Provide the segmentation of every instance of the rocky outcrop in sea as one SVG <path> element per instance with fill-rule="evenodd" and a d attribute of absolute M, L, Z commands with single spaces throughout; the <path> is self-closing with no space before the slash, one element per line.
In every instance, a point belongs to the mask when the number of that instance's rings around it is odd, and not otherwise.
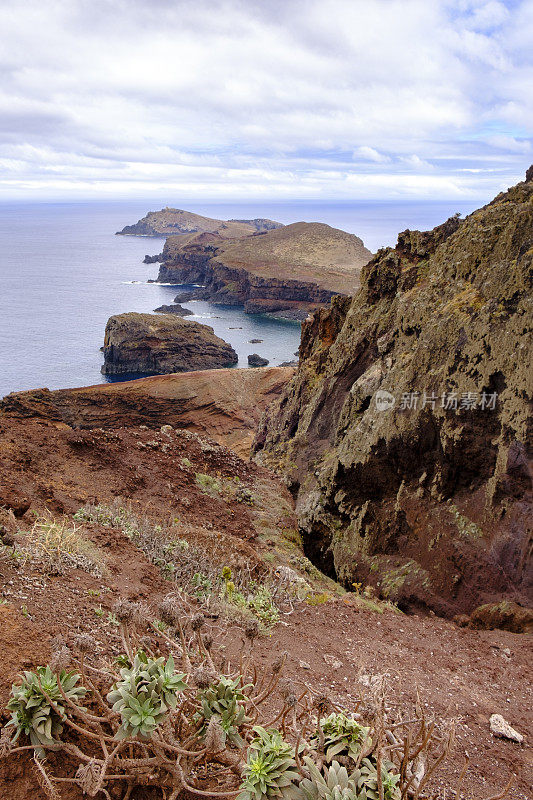
<path fill-rule="evenodd" d="M 105 333 L 103 374 L 161 374 L 228 367 L 237 363 L 238 357 L 231 345 L 215 335 L 211 327 L 195 322 L 185 320 L 173 314 L 153 314 L 126 313 L 113 316 L 108 320 Z"/>
<path fill-rule="evenodd" d="M 288 319 L 302 320 L 320 305 L 325 305 L 337 294 L 349 294 L 358 288 L 360 270 L 372 256 L 359 237 L 320 223 L 297 223 L 254 235 L 231 239 L 223 238 L 218 233 L 208 232 L 192 237 L 169 237 L 165 244 L 158 276 L 159 282 L 198 284 L 202 286 L 193 295 L 198 299 L 207 299 L 211 302 L 224 304 L 243 305 L 246 313 L 255 314 L 266 313 Z"/>

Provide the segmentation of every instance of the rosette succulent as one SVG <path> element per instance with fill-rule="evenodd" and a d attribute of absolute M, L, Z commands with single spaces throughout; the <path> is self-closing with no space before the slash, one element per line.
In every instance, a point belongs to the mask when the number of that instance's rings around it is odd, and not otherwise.
<path fill-rule="evenodd" d="M 319 724 L 324 736 L 324 750 L 326 759 L 329 763 L 336 757 L 341 755 L 349 757 L 356 761 L 364 742 L 366 747 L 371 746 L 372 741 L 369 735 L 370 728 L 361 725 L 355 720 L 347 716 L 342 713 L 332 713 L 328 717 L 321 719 Z M 318 731 L 310 742 L 316 747 L 318 740 Z"/>
<path fill-rule="evenodd" d="M 294 748 L 284 740 L 279 732 L 275 730 L 268 731 L 259 726 L 253 729 L 256 735 L 250 746 L 244 772 L 244 779 L 241 787 L 241 791 L 236 800 L 272 800 L 277 797 L 286 800 L 297 800 L 301 796 L 298 789 L 298 784 L 300 776 L 296 768 L 295 753 Z"/>
<path fill-rule="evenodd" d="M 379 794 L 377 766 L 373 758 L 364 758 L 359 768 L 353 772 L 353 777 L 357 784 L 359 792 L 358 798 L 362 800 L 379 800 Z M 400 775 L 394 772 L 394 764 L 386 759 L 382 759 L 381 766 L 381 776 L 384 800 L 399 800 L 401 795 L 398 785 L 400 779 Z"/>
<path fill-rule="evenodd" d="M 176 672 L 173 657 L 169 657 L 167 661 L 162 657 L 156 659 L 147 657 L 144 652 L 140 651 L 135 655 L 132 665 L 120 670 L 121 680 L 114 684 L 106 699 L 112 704 L 114 711 L 121 715 L 121 725 L 116 735 L 117 739 L 137 736 L 148 740 L 170 710 L 176 708 L 179 694 L 187 688 L 184 674 Z"/>
<path fill-rule="evenodd" d="M 11 697 L 6 708 L 13 713 L 8 725 L 14 726 L 15 730 L 14 742 L 22 733 L 26 733 L 40 756 L 43 752 L 39 745 L 53 745 L 64 728 L 62 722 L 65 716 L 65 702 L 58 686 L 58 677 L 64 693 L 75 704 L 86 695 L 86 687 L 77 685 L 80 677 L 77 673 L 61 670 L 56 676 L 49 666 L 40 666 L 34 672 L 26 671 L 20 684 L 12 686 Z"/>
<path fill-rule="evenodd" d="M 300 800 L 363 800 L 364 795 L 359 792 L 356 777 L 349 775 L 347 769 L 334 760 L 329 768 L 325 768 L 325 775 L 321 772 L 311 758 L 307 757 L 303 760 L 311 777 L 302 779 L 299 786 L 300 794 Z"/>
<path fill-rule="evenodd" d="M 195 714 L 194 721 L 202 724 L 199 730 L 201 736 L 205 735 L 208 724 L 212 717 L 217 717 L 221 727 L 224 741 L 228 740 L 236 746 L 242 747 L 244 743 L 239 731 L 240 726 L 249 721 L 246 715 L 244 702 L 248 701 L 244 693 L 249 687 L 242 687 L 239 679 L 232 679 L 222 676 L 217 682 L 213 682 L 199 694 L 200 710 Z"/>

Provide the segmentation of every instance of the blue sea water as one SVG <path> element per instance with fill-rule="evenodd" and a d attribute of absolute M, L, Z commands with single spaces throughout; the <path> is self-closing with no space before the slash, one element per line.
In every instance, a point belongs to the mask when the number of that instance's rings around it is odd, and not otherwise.
<path fill-rule="evenodd" d="M 62 388 L 103 383 L 101 346 L 108 316 L 128 311 L 149 312 L 163 303 L 170 303 L 179 291 L 177 287 L 146 283 L 157 275 L 158 264 L 143 265 L 143 255 L 161 252 L 163 239 L 114 236 L 116 231 L 144 216 L 148 211 L 172 205 L 217 218 L 269 217 L 282 222 L 321 221 L 359 235 L 371 250 L 394 243 L 398 232 L 407 228 L 429 229 L 455 212 L 470 213 L 477 204 L 438 203 L 364 204 L 250 202 L 237 204 L 191 203 L 154 199 L 135 202 L 23 203 L 0 203 L 0 278 L 3 296 L 0 311 L 0 397 L 10 392 L 39 387 Z M 247 354 L 257 351 L 274 365 L 293 359 L 301 337 L 299 324 L 244 314 L 241 309 L 197 301 L 185 304 L 196 314 L 191 318 L 212 326 L 216 334 L 232 344 L 239 356 L 239 367 L 247 367 Z M 262 344 L 249 344 L 252 338 L 263 339 Z"/>

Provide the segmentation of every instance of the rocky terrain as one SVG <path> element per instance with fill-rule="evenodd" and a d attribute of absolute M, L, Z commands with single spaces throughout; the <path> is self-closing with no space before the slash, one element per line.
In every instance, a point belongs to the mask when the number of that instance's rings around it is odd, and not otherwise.
<path fill-rule="evenodd" d="M 280 393 L 295 372 L 292 367 L 272 367 L 249 370 L 212 370 L 156 376 L 124 382 L 53 391 L 42 389 L 9 394 L 0 403 L 0 414 L 11 420 L 30 420 L 60 429 L 109 429 L 144 426 L 152 430 L 168 425 L 213 438 L 220 444 L 233 449 L 243 458 L 249 458 L 251 446 L 261 414 Z"/>
<path fill-rule="evenodd" d="M 361 290 L 352 298 L 335 298 L 330 308 L 317 311 L 303 326 L 299 370 L 278 401 L 269 409 L 254 444 L 261 461 L 282 471 L 294 496 L 306 555 L 346 586 L 369 585 L 407 610 L 426 609 L 449 615 L 490 603 L 483 613 L 499 615 L 510 599 L 531 606 L 532 577 L 531 548 L 531 430 L 532 349 L 533 181 L 520 183 L 462 221 L 455 217 L 430 232 L 404 231 L 395 247 L 382 250 L 361 271 Z"/>
<path fill-rule="evenodd" d="M 185 320 L 175 314 L 141 314 L 132 312 L 113 316 L 107 321 L 104 343 L 104 364 L 102 368 L 102 374 L 161 374 L 204 369 L 228 367 L 237 363 L 238 357 L 231 345 L 215 335 L 211 327 L 195 322 Z"/>
<path fill-rule="evenodd" d="M 151 236 L 158 237 L 179 234 L 194 234 L 204 232 L 216 233 L 223 238 L 242 237 L 258 232 L 267 231 L 283 226 L 279 223 L 268 219 L 236 220 L 222 220 L 205 217 L 194 213 L 174 208 L 167 207 L 158 211 L 150 212 L 143 218 L 133 225 L 125 226 L 117 235 Z"/>
<path fill-rule="evenodd" d="M 359 237 L 320 223 L 306 223 L 302 222 L 236 240 L 224 240 L 216 233 L 207 233 L 185 239 L 170 236 L 165 243 L 158 278 L 160 282 L 196 283 L 204 286 L 197 295 L 212 302 L 244 305 L 245 311 L 249 313 L 300 311 L 300 318 L 304 319 L 309 311 L 327 302 L 336 294 L 351 294 L 358 288 L 360 268 L 372 257 Z"/>
<path fill-rule="evenodd" d="M 462 784 L 463 797 L 482 800 L 499 793 L 511 778 L 509 800 L 527 800 L 531 782 L 528 709 L 531 703 L 530 641 L 525 636 L 499 630 L 478 632 L 432 616 L 408 616 L 357 591 L 346 593 L 318 572 L 302 554 L 290 493 L 267 469 L 240 459 L 233 451 L 205 436 L 180 427 L 196 417 L 192 409 L 180 415 L 178 398 L 186 378 L 198 382 L 193 390 L 208 433 L 242 427 L 243 415 L 232 415 L 246 397 L 251 409 L 252 381 L 271 376 L 276 370 L 237 370 L 151 378 L 129 384 L 56 392 L 19 393 L 6 399 L 0 412 L 0 642 L 1 651 L 0 706 L 5 707 L 12 683 L 20 682 L 19 674 L 76 652 L 78 641 L 90 641 L 92 651 L 85 656 L 85 671 L 101 670 L 124 652 L 117 617 L 125 601 L 143 604 L 145 646 L 157 654 L 169 654 L 168 629 L 159 617 L 164 599 L 177 588 L 188 614 L 204 615 L 204 633 L 234 670 L 242 660 L 245 622 L 239 607 L 222 603 L 197 581 L 193 572 L 210 581 L 228 567 L 240 587 L 252 577 L 264 592 L 268 586 L 278 606 L 278 621 L 254 641 L 254 662 L 271 677 L 276 655 L 289 651 L 282 679 L 267 709 L 273 719 L 288 687 L 296 685 L 343 708 L 371 713 L 373 688 L 384 680 L 394 719 L 423 705 L 440 735 L 446 736 L 450 719 L 455 718 L 455 737 L 448 756 L 429 787 L 438 796 L 458 784 L 467 751 L 470 765 Z M 0 762 L 0 793 L 10 800 L 47 800 L 51 795 L 29 752 L 8 753 Z M 232 409 L 230 384 L 219 389 L 226 406 L 209 417 L 211 384 L 228 375 L 247 382 Z M 492 736 L 488 719 L 498 712 L 526 737 L 524 745 Z M 47 549 L 46 543 L 60 525 L 93 561 L 75 558 L 76 550 Z M 50 754 L 44 764 L 45 774 L 74 775 L 77 759 Z M 81 800 L 88 795 L 73 782 L 52 784 L 61 800 Z M 141 785 L 130 794 L 130 800 L 158 800 L 164 795 Z M 302 576 L 304 593 L 288 594 L 283 574 Z M 225 775 L 217 773 L 211 783 L 201 771 L 202 788 L 221 791 Z M 108 790 L 112 800 L 124 800 L 124 789 L 111 781 Z M 80 744 L 79 731 L 72 731 L 73 742 Z M 9 713 L 2 713 L 0 723 L 8 722 Z"/>

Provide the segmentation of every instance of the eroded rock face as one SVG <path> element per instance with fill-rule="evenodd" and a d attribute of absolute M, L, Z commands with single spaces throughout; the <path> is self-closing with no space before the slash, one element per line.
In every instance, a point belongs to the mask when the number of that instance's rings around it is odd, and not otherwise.
<path fill-rule="evenodd" d="M 211 327 L 194 322 L 185 320 L 174 314 L 149 314 L 128 313 L 113 316 L 108 320 L 105 333 L 103 374 L 122 374 L 126 373 L 151 374 L 159 374 L 228 367 L 237 363 L 238 357 L 231 345 L 215 335 Z"/>
<path fill-rule="evenodd" d="M 294 373 L 290 367 L 269 367 L 254 369 L 209 370 L 186 373 L 154 376 L 131 381 L 108 383 L 95 386 L 52 391 L 41 389 L 10 394 L 0 401 L 0 427 L 4 418 L 47 422 L 56 428 L 91 429 L 137 428 L 141 425 L 148 425 L 151 429 L 160 430 L 162 426 L 169 425 L 212 437 L 220 443 L 233 449 L 244 458 L 248 458 L 255 431 L 262 412 L 281 392 Z M 22 516 L 28 509 L 30 502 L 17 485 L 10 488 L 6 483 L 0 491 L 0 504 L 13 509 L 16 515 Z"/>
<path fill-rule="evenodd" d="M 462 221 L 454 217 L 431 232 L 404 231 L 396 247 L 382 250 L 362 270 L 360 291 L 352 298 L 334 298 L 330 308 L 317 311 L 303 326 L 299 369 L 281 399 L 273 404 L 255 439 L 256 458 L 284 472 L 297 501 L 300 524 L 308 556 L 349 586 L 354 582 L 369 583 L 405 608 L 428 606 L 443 614 L 468 609 L 505 596 L 531 603 L 532 569 L 528 556 L 533 512 L 531 497 L 531 430 L 532 346 L 533 182 L 520 183 Z"/>

